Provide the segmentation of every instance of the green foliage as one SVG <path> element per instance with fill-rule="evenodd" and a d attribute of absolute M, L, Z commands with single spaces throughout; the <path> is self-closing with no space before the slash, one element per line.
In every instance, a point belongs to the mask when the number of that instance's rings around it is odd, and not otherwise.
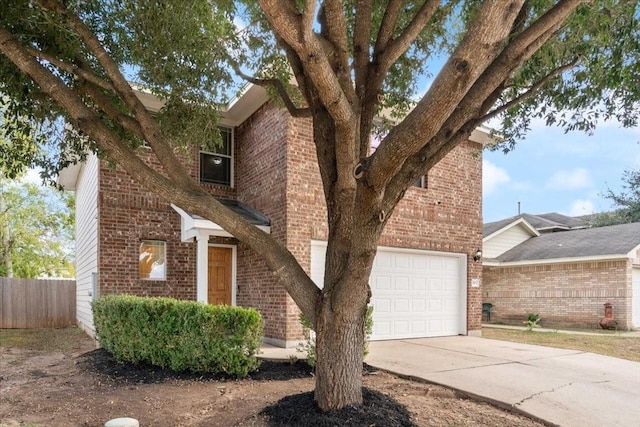
<path fill-rule="evenodd" d="M 526 327 L 528 331 L 532 331 L 534 327 L 535 328 L 540 327 L 539 323 L 541 320 L 539 314 L 531 314 L 531 313 L 527 315 L 527 319 L 525 322 Z"/>
<path fill-rule="evenodd" d="M 43 187 L 30 183 L 0 179 L 0 243 L 0 276 L 4 276 L 24 278 L 55 277 L 71 278 L 75 276 L 74 261 L 74 222 L 75 198 L 73 194 L 61 192 L 52 187 Z"/>
<path fill-rule="evenodd" d="M 311 322 L 302 313 L 298 316 L 303 329 L 303 333 L 304 341 L 299 344 L 296 351 L 306 354 L 306 361 L 311 367 L 315 366 L 317 358 L 315 335 Z M 363 348 L 363 357 L 367 357 L 368 351 L 370 337 L 373 329 L 373 307 L 368 305 L 366 313 L 364 328 L 365 338 Z"/>
<path fill-rule="evenodd" d="M 34 124 L 29 118 L 24 116 L 19 113 L 19 109 L 15 102 L 5 96 L 0 96 L 0 178 L 4 178 L 15 179 L 25 172 L 34 162 L 39 151 L 39 144 L 43 143 L 37 130 L 32 128 Z"/>
<path fill-rule="evenodd" d="M 262 336 L 262 322 L 260 314 L 254 309 L 227 306 L 207 305 L 191 301 L 182 301 L 169 298 L 151 298 L 120 295 L 110 295 L 99 298 L 92 303 L 97 336 L 101 345 L 120 362 L 147 363 L 177 371 L 208 372 L 244 376 L 259 367 L 259 361 L 256 356 L 259 350 Z"/>
<path fill-rule="evenodd" d="M 549 125 L 559 126 L 568 131 L 577 130 L 589 133 L 601 122 L 607 120 L 616 120 L 626 127 L 637 127 L 639 115 L 640 87 L 637 82 L 640 75 L 640 3 L 635 1 L 601 0 L 584 4 L 566 20 L 556 36 L 551 38 L 541 49 L 514 74 L 509 88 L 501 97 L 497 104 L 505 104 L 550 74 L 554 69 L 569 66 L 562 75 L 550 79 L 530 98 L 511 108 L 502 116 L 503 122 L 501 133 L 505 142 L 494 148 L 501 148 L 507 151 L 513 149 L 516 142 L 525 137 L 533 119 L 542 119 Z M 543 14 L 554 1 L 545 0 L 530 2 L 532 8 L 528 21 Z"/>
<path fill-rule="evenodd" d="M 640 222 L 640 171 L 626 170 L 623 175 L 623 191 L 619 193 L 615 193 L 610 188 L 604 196 L 613 202 L 616 208 L 613 212 L 608 212 L 595 215 L 590 221 L 590 225 L 597 227 L 636 222 Z"/>

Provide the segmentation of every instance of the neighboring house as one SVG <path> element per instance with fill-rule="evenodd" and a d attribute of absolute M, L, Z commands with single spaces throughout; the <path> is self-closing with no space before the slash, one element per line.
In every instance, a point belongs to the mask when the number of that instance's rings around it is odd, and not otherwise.
<path fill-rule="evenodd" d="M 77 192 L 77 322 L 92 335 L 94 327 L 90 307 L 91 299 L 101 295 L 117 293 L 173 297 L 203 302 L 255 307 L 263 314 L 265 341 L 280 346 L 293 346 L 302 338 L 298 310 L 294 302 L 276 281 L 259 255 L 235 239 L 215 223 L 190 214 L 177 206 L 172 206 L 140 186 L 121 168 L 114 169 L 105 161 L 90 155 L 87 162 L 62 171 L 59 181 L 66 189 Z M 380 241 L 380 246 L 371 277 L 374 326 L 373 339 L 421 337 L 480 333 L 481 323 L 480 262 L 475 262 L 472 255 L 481 247 L 481 145 L 489 140 L 488 133 L 476 129 L 469 141 L 456 148 L 420 181 L 421 187 L 410 188 L 395 210 Z M 312 137 L 311 119 L 294 118 L 268 101 L 265 91 L 256 85 L 250 86 L 223 111 L 223 146 L 214 153 L 194 150 L 188 162 L 192 176 L 221 201 L 285 245 L 317 283 L 322 283 L 327 234 L 326 208 Z M 152 153 L 147 148 L 139 148 L 138 155 L 150 164 L 159 167 Z M 161 107 L 158 101 L 142 93 L 141 98 L 151 112 Z"/>
<path fill-rule="evenodd" d="M 579 218 L 574 218 L 555 213 L 539 215 L 524 214 L 484 225 L 483 252 L 483 302 L 492 304 L 491 322 L 522 324 L 528 313 L 539 314 L 545 326 L 558 327 L 597 327 L 604 314 L 604 303 L 612 303 L 614 318 L 622 330 L 640 326 L 640 223 L 634 223 L 594 228 L 590 228 Z"/>

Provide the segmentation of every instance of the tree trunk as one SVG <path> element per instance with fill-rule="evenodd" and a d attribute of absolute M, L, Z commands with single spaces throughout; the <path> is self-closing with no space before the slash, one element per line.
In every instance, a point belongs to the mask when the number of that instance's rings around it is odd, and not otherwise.
<path fill-rule="evenodd" d="M 316 375 L 315 400 L 321 410 L 325 411 L 335 409 L 339 409 L 350 404 L 358 405 L 362 403 L 362 375 L 364 332 L 364 326 L 366 310 L 366 303 L 361 307 L 356 307 L 349 301 L 339 301 L 336 308 L 328 298 L 324 303 L 317 318 L 316 329 Z"/>
<path fill-rule="evenodd" d="M 2 229 L 2 251 L 0 252 L 3 256 L 2 261 L 5 267 L 5 275 L 10 278 L 13 277 L 12 254 L 12 247 L 13 245 L 11 237 L 11 231 L 9 225 L 8 214 L 6 205 L 5 205 L 3 196 L 0 193 L 0 215 L 3 216 L 1 225 Z"/>

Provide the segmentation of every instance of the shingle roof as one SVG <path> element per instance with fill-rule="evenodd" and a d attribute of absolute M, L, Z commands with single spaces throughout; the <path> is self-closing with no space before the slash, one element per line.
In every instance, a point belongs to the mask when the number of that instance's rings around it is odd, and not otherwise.
<path fill-rule="evenodd" d="M 584 220 L 580 218 L 572 217 L 557 213 L 548 213 L 535 215 L 525 213 L 495 222 L 483 224 L 483 236 L 485 237 L 495 232 L 521 218 L 525 219 L 528 223 L 538 231 L 543 232 L 568 230 L 578 228 L 584 228 L 586 224 Z"/>
<path fill-rule="evenodd" d="M 244 204 L 234 200 L 222 199 L 218 199 L 219 202 L 242 217 L 248 222 L 253 225 L 266 226 L 270 226 L 270 219 L 261 212 L 251 208 Z M 203 219 L 200 215 L 193 214 L 188 213 L 195 219 Z"/>
<path fill-rule="evenodd" d="M 619 255 L 624 256 L 640 245 L 640 222 L 596 228 L 579 229 L 563 232 L 543 234 L 529 239 L 497 257 L 499 262 L 509 262 L 581 257 L 594 256 L 604 256 Z"/>

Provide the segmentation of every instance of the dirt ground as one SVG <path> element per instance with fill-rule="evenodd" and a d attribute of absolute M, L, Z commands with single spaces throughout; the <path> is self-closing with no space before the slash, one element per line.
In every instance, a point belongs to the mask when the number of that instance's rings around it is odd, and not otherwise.
<path fill-rule="evenodd" d="M 381 371 L 366 371 L 364 378 L 369 404 L 363 408 L 350 408 L 350 412 L 335 414 L 329 418 L 322 416 L 309 403 L 314 380 L 306 365 L 300 363 L 265 363 L 257 373 L 246 379 L 224 379 L 184 374 L 175 374 L 154 368 L 115 364 L 104 350 L 96 350 L 93 341 L 75 328 L 66 329 L 21 331 L 0 329 L 0 426 L 102 426 L 109 419 L 126 416 L 138 419 L 141 426 L 255 426 L 298 425 L 303 422 L 290 417 L 303 415 L 304 425 L 437 426 L 542 426 L 530 419 L 502 410 L 490 405 L 465 398 L 444 387 L 405 380 Z M 385 415 L 376 408 L 382 403 L 389 404 L 396 415 Z M 365 424 L 353 415 L 358 411 L 368 413 Z"/>

